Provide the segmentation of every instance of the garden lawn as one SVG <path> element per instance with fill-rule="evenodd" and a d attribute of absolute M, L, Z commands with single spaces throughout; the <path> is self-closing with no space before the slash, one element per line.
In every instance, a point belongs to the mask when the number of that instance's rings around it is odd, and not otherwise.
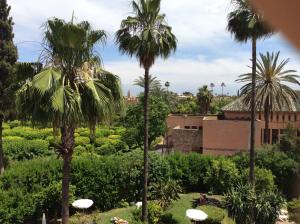
<path fill-rule="evenodd" d="M 178 221 L 178 223 L 183 224 L 190 224 L 190 221 L 185 215 L 186 210 L 194 207 L 193 205 L 198 199 L 199 201 L 199 193 L 191 193 L 187 194 L 184 194 L 180 195 L 180 199 L 174 202 L 166 212 L 172 214 L 174 219 Z M 226 216 L 222 223 L 223 224 L 235 224 L 235 222 L 227 216 L 227 214 L 226 212 Z M 215 199 L 220 200 L 221 197 L 219 196 L 214 196 Z"/>
<path fill-rule="evenodd" d="M 136 208 L 133 207 L 126 208 L 120 208 L 111 210 L 107 212 L 99 213 L 101 212 L 94 212 L 88 215 L 83 215 L 79 213 L 71 217 L 70 224 L 80 224 L 88 222 L 92 222 L 94 221 L 98 224 L 110 224 L 110 219 L 113 217 L 118 217 L 127 220 L 131 220 L 132 216 L 131 212 Z M 199 198 L 199 193 L 191 193 L 185 194 L 180 195 L 180 199 L 174 202 L 166 212 L 172 214 L 174 219 L 180 224 L 190 224 L 189 218 L 188 220 L 185 215 L 186 210 L 194 207 L 193 205 Z M 225 219 L 223 220 L 222 224 L 235 224 L 235 222 L 226 215 Z M 221 198 L 215 195 L 214 199 L 215 198 L 219 200 Z"/>
<path fill-rule="evenodd" d="M 130 220 L 132 217 L 132 211 L 136 208 L 132 207 L 127 207 L 129 208 L 121 208 L 115 209 L 105 212 L 94 212 L 90 214 L 84 215 L 80 213 L 78 213 L 74 215 L 70 218 L 70 224 L 80 224 L 89 223 L 95 221 L 95 223 L 100 224 L 109 224 L 111 223 L 110 220 L 112 217 L 116 217 L 121 218 L 126 220 Z"/>

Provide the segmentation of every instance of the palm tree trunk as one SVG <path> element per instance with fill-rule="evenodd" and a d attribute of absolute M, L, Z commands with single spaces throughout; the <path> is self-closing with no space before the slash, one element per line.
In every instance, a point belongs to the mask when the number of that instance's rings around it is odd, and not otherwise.
<path fill-rule="evenodd" d="M 90 137 L 89 135 L 90 140 L 90 144 L 94 145 L 95 144 L 95 140 L 96 126 L 95 124 L 91 124 L 89 130 L 90 128 Z"/>
<path fill-rule="evenodd" d="M 265 112 L 264 110 L 265 122 L 265 143 L 269 144 L 270 142 L 269 124 L 269 118 L 270 114 L 269 105 L 269 101 L 266 102 Z"/>
<path fill-rule="evenodd" d="M 148 152 L 149 148 L 148 139 L 148 121 L 149 123 L 148 116 L 149 111 L 148 107 L 149 89 L 149 67 L 145 67 L 145 79 L 144 98 L 144 169 L 143 174 L 144 178 L 143 183 L 143 189 L 142 208 L 142 221 L 147 223 L 147 201 L 148 183 Z"/>
<path fill-rule="evenodd" d="M 63 174 L 62 183 L 62 223 L 64 224 L 68 224 L 69 222 L 69 187 L 70 181 L 71 163 L 74 146 L 74 134 L 75 128 L 72 126 L 66 126 L 62 128 L 61 129 L 62 141 L 63 167 L 63 171 L 62 169 Z"/>
<path fill-rule="evenodd" d="M 255 163 L 255 120 L 256 110 L 255 106 L 256 92 L 256 43 L 257 39 L 255 35 L 252 38 L 252 85 L 251 104 L 251 124 L 250 143 L 250 179 L 250 183 L 253 187 L 255 184 L 255 175 L 254 171 Z"/>
<path fill-rule="evenodd" d="M 1 113 L 0 118 L 0 174 L 3 174 L 4 172 L 4 160 L 3 145 L 2 133 L 3 129 L 3 123 L 4 117 Z"/>

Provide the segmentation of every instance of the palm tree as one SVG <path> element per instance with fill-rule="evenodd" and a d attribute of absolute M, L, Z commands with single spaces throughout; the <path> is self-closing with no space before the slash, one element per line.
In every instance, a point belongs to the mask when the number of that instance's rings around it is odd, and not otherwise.
<path fill-rule="evenodd" d="M 224 97 L 224 87 L 226 87 L 225 83 L 223 82 L 221 83 L 222 93 L 222 97 Z"/>
<path fill-rule="evenodd" d="M 269 117 L 270 113 L 276 110 L 295 110 L 295 102 L 298 98 L 297 93 L 284 83 L 290 83 L 300 85 L 298 80 L 299 76 L 295 74 L 296 70 L 284 70 L 285 67 L 289 61 L 289 58 L 278 62 L 280 52 L 274 53 L 270 53 L 268 52 L 264 55 L 260 53 L 260 59 L 257 60 L 257 69 L 256 90 L 257 94 L 256 99 L 256 110 L 264 112 L 265 122 L 265 142 L 269 144 Z M 251 83 L 252 75 L 253 74 L 249 73 L 238 76 L 240 77 L 239 82 L 247 82 L 241 89 L 241 93 L 244 97 L 245 104 L 249 106 L 251 103 Z"/>
<path fill-rule="evenodd" d="M 170 82 L 168 81 L 165 82 L 165 87 L 167 88 L 167 92 L 170 86 Z"/>
<path fill-rule="evenodd" d="M 215 85 L 214 83 L 210 83 L 210 86 L 212 94 L 213 94 L 214 89 Z"/>
<path fill-rule="evenodd" d="M 249 0 L 232 0 L 234 10 L 228 14 L 228 26 L 227 28 L 231 34 L 232 33 L 236 41 L 241 42 L 247 42 L 248 40 L 252 40 L 252 87 L 251 110 L 251 123 L 250 146 L 250 168 L 249 179 L 251 184 L 254 185 L 255 181 L 255 177 L 254 170 L 255 163 L 254 159 L 255 153 L 255 100 L 256 92 L 255 94 L 256 76 L 256 50 L 257 40 L 268 36 L 272 34 L 272 30 L 265 24 L 261 15 L 255 12 L 253 8 L 249 4 Z"/>
<path fill-rule="evenodd" d="M 209 112 L 211 103 L 212 103 L 213 97 L 213 95 L 211 91 L 209 90 L 207 85 L 204 85 L 204 86 L 198 89 L 197 98 L 197 102 L 200 108 L 200 113 L 205 114 L 207 114 Z"/>
<path fill-rule="evenodd" d="M 33 122 L 48 123 L 55 121 L 61 133 L 61 143 L 56 146 L 57 153 L 63 158 L 62 179 L 62 223 L 65 224 L 69 223 L 69 196 L 70 166 L 74 149 L 74 134 L 75 128 L 83 122 L 90 124 L 91 121 L 99 121 L 111 114 L 115 108 L 113 93 L 115 90 L 109 87 L 118 85 L 107 85 L 112 80 L 118 80 L 118 78 L 108 73 L 99 74 L 99 61 L 96 56 L 94 50 L 95 45 L 100 42 L 104 43 L 107 34 L 102 30 L 93 30 L 88 22 L 83 22 L 75 24 L 73 21 L 69 22 L 55 18 L 47 21 L 45 27 L 44 44 L 45 48 L 43 56 L 46 66 L 41 72 L 34 76 L 33 80 L 28 82 L 22 86 L 17 95 L 17 102 L 18 108 L 21 114 L 29 116 Z"/>
<path fill-rule="evenodd" d="M 156 90 L 154 89 L 159 89 L 161 88 L 161 84 L 160 80 L 157 80 L 157 77 L 150 75 L 149 76 L 149 91 Z M 144 88 L 145 88 L 145 77 L 143 76 L 139 76 L 138 78 L 134 80 L 134 85 Z"/>
<path fill-rule="evenodd" d="M 140 66 L 144 68 L 145 72 L 144 105 L 144 170 L 143 197 L 142 216 L 142 220 L 146 222 L 147 216 L 147 202 L 148 180 L 148 147 L 149 149 L 148 140 L 148 108 L 149 86 L 149 71 L 151 67 L 155 62 L 155 59 L 160 56 L 166 59 L 172 52 L 175 52 L 177 45 L 177 41 L 175 36 L 172 32 L 172 28 L 166 24 L 165 15 L 160 13 L 161 0 L 132 0 L 133 16 L 129 16 L 121 22 L 121 26 L 116 35 L 116 42 L 119 46 L 119 49 L 122 53 L 134 56 L 139 60 Z"/>

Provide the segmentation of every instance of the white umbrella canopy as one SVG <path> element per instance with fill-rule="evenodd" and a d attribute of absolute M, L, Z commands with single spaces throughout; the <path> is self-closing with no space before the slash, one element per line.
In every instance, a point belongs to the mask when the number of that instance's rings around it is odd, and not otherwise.
<path fill-rule="evenodd" d="M 73 207 L 80 209 L 87 209 L 93 205 L 93 201 L 89 199 L 81 199 L 74 201 L 72 204 Z"/>
<path fill-rule="evenodd" d="M 203 221 L 207 219 L 208 215 L 204 212 L 200 210 L 196 209 L 189 209 L 187 210 L 186 211 L 186 215 L 190 220 L 199 221 Z"/>

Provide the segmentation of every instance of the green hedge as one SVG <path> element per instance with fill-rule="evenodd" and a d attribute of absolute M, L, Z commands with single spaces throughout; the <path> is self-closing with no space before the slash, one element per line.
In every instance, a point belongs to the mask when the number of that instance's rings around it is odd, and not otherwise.
<path fill-rule="evenodd" d="M 15 160 L 19 161 L 32 159 L 34 158 L 48 156 L 54 154 L 53 150 L 49 149 L 49 144 L 47 141 L 43 140 L 30 140 L 22 139 L 22 137 L 12 136 L 14 137 L 10 136 L 4 138 L 3 145 L 5 157 L 9 160 Z"/>
<path fill-rule="evenodd" d="M 60 201 L 54 189 L 58 189 L 57 184 L 61 181 L 61 161 L 53 157 L 37 159 L 13 164 L 0 178 L 0 224 L 17 223 L 22 223 L 27 219 L 34 219 L 39 218 L 43 209 L 48 215 L 58 213 L 60 208 L 54 204 Z M 102 210 L 107 210 L 115 207 L 121 201 L 133 202 L 141 200 L 141 194 L 143 162 L 143 155 L 141 151 L 107 157 L 96 157 L 92 156 L 78 157 L 74 157 L 72 164 L 72 170 L 71 185 L 74 186 L 74 192 L 75 198 L 89 198 L 93 200 L 96 207 Z M 158 181 L 162 181 L 169 178 L 169 174 L 170 168 L 165 160 L 155 153 L 151 153 L 150 160 L 149 178 L 151 182 Z M 42 203 L 42 210 L 38 198 L 47 199 L 47 203 Z M 48 197 L 44 198 L 45 192 L 53 192 Z M 8 210 L 14 207 L 13 211 Z"/>

